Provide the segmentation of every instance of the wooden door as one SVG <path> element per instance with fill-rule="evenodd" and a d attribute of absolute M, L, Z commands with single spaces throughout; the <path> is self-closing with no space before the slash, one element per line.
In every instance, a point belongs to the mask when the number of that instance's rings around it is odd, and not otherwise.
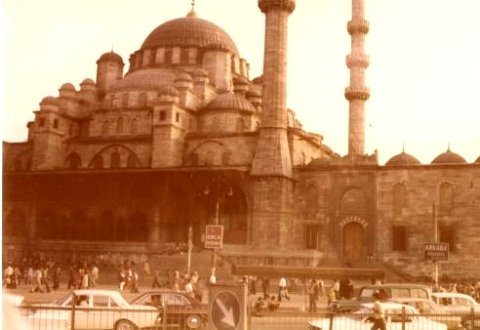
<path fill-rule="evenodd" d="M 343 257 L 347 259 L 360 259 L 364 257 L 364 249 L 365 251 L 364 242 L 364 230 L 363 226 L 357 223 L 352 222 L 345 225 L 343 229 Z"/>

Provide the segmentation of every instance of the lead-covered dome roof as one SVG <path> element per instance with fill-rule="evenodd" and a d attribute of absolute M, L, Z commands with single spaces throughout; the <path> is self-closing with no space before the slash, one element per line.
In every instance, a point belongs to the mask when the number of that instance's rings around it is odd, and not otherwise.
<path fill-rule="evenodd" d="M 437 156 L 432 162 L 432 164 L 444 164 L 467 163 L 467 161 L 461 156 L 453 152 L 448 149 L 447 151 Z"/>
<path fill-rule="evenodd" d="M 389 166 L 394 165 L 417 165 L 421 164 L 420 161 L 413 156 L 407 153 L 403 152 L 397 155 L 396 155 L 389 159 L 385 164 Z"/>
<path fill-rule="evenodd" d="M 171 47 L 175 46 L 186 47 L 210 48 L 217 49 L 226 50 L 238 56 L 239 52 L 235 44 L 228 34 L 222 29 L 209 21 L 198 18 L 194 15 L 189 14 L 187 17 L 175 19 L 162 24 L 152 31 L 142 44 L 141 49 L 163 47 Z"/>
<path fill-rule="evenodd" d="M 205 110 L 233 110 L 251 112 L 255 112 L 255 107 L 242 95 L 231 92 L 227 92 L 218 96 L 208 104 L 205 108 Z"/>

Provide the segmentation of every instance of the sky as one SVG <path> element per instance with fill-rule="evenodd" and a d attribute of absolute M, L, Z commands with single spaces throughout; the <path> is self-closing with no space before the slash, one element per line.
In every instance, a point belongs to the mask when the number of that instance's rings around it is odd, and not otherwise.
<path fill-rule="evenodd" d="M 366 80 L 372 94 L 365 105 L 365 152 L 371 154 L 377 149 L 380 165 L 403 150 L 426 164 L 448 148 L 464 157 L 469 162 L 474 162 L 480 155 L 480 36 L 480 0 L 365 0 L 366 19 L 370 22 L 370 31 L 366 38 L 365 49 L 370 58 L 370 66 L 366 72 Z M 59 87 L 68 81 L 78 88 L 84 78 L 96 78 L 96 61 L 100 55 L 113 49 L 127 63 L 130 55 L 138 49 L 150 32 L 166 21 L 184 16 L 190 11 L 190 0 L 2 0 L 2 77 L 1 96 L 3 141 L 25 142 L 27 134 L 26 124 L 34 118 L 33 111 L 38 110 L 40 101 L 48 95 L 57 96 Z M 350 38 L 345 27 L 351 16 L 351 0 L 297 0 L 296 9 L 289 18 L 287 89 L 287 106 L 294 111 L 306 130 L 323 135 L 324 143 L 342 156 L 348 152 L 348 103 L 343 94 L 349 83 L 349 72 L 344 59 L 350 52 Z M 198 17 L 211 21 L 226 31 L 235 42 L 240 53 L 250 64 L 250 79 L 262 74 L 265 18 L 258 8 L 256 0 L 195 0 Z"/>

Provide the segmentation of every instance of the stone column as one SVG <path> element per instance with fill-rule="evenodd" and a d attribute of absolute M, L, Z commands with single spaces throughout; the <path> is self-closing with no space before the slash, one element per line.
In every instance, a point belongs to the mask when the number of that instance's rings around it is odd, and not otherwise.
<path fill-rule="evenodd" d="M 369 88 L 365 86 L 365 70 L 369 64 L 369 58 L 364 52 L 364 44 L 365 36 L 369 30 L 369 23 L 364 17 L 364 0 L 352 0 L 352 20 L 349 21 L 347 27 L 348 32 L 351 36 L 351 54 L 347 56 L 346 61 L 347 66 L 350 70 L 350 85 L 345 90 L 345 97 L 349 102 L 349 121 L 348 152 L 349 156 L 358 155 L 362 155 L 365 153 L 364 148 L 365 140 L 364 105 L 370 94 Z"/>

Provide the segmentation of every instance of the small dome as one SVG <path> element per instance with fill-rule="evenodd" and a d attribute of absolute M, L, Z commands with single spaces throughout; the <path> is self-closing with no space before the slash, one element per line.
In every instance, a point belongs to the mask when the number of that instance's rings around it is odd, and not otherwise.
<path fill-rule="evenodd" d="M 396 155 L 389 159 L 385 165 L 389 166 L 394 165 L 417 165 L 421 164 L 420 161 L 413 156 L 404 152 L 401 153 L 397 155 Z"/>
<path fill-rule="evenodd" d="M 189 15 L 189 16 L 172 20 L 161 25 L 152 31 L 142 44 L 141 49 L 163 47 L 187 47 L 210 48 L 228 51 L 239 57 L 239 53 L 235 44 L 228 34 L 222 29 L 216 25 L 208 21 L 196 17 L 196 15 Z"/>
<path fill-rule="evenodd" d="M 100 62 L 116 62 L 122 65 L 124 64 L 124 63 L 120 55 L 117 54 L 112 51 L 111 52 L 105 53 L 97 60 L 97 64 Z"/>
<path fill-rule="evenodd" d="M 465 159 L 461 156 L 455 153 L 450 151 L 450 149 L 449 148 L 446 152 L 441 154 L 434 159 L 431 163 L 434 164 L 452 164 L 467 163 Z"/>
<path fill-rule="evenodd" d="M 227 92 L 218 96 L 205 107 L 205 109 L 210 110 L 236 110 L 241 111 L 256 112 L 255 107 L 243 96 L 239 94 L 235 94 L 231 92 Z"/>
<path fill-rule="evenodd" d="M 262 96 L 260 92 L 259 91 L 255 89 L 253 89 L 249 90 L 246 94 L 247 98 L 260 97 Z"/>
<path fill-rule="evenodd" d="M 62 85 L 59 90 L 62 91 L 75 91 L 75 88 L 73 84 L 70 83 L 66 83 Z"/>
<path fill-rule="evenodd" d="M 172 85 L 174 81 L 174 77 L 173 73 L 165 69 L 153 68 L 148 69 L 140 70 L 130 73 L 120 80 L 113 85 L 112 88 L 117 89 L 157 89 L 160 87 L 167 85 Z"/>
<path fill-rule="evenodd" d="M 480 163 L 480 155 L 475 161 L 475 163 Z"/>
<path fill-rule="evenodd" d="M 95 83 L 92 79 L 88 78 L 87 78 L 83 80 L 81 84 L 82 85 L 95 85 Z"/>
<path fill-rule="evenodd" d="M 204 69 L 202 68 L 198 68 L 194 70 L 193 75 L 196 77 L 206 77 L 208 76 L 208 72 Z"/>
<path fill-rule="evenodd" d="M 43 98 L 40 103 L 42 105 L 48 104 L 52 104 L 57 105 L 57 99 L 55 97 L 51 96 L 46 96 L 48 97 Z"/>
<path fill-rule="evenodd" d="M 181 81 L 192 82 L 193 80 L 190 74 L 186 72 L 181 72 L 175 79 L 175 81 Z"/>

